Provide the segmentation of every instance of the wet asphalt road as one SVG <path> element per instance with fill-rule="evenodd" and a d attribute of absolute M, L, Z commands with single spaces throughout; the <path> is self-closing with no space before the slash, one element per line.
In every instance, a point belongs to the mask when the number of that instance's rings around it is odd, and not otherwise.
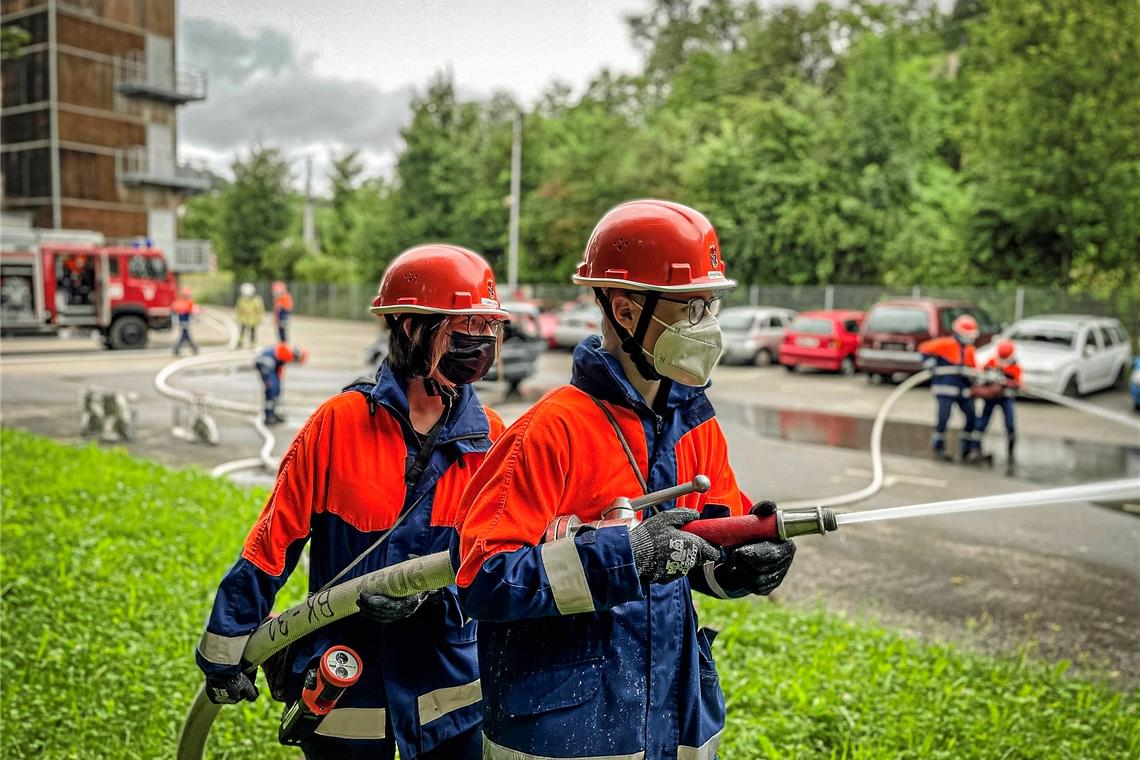
<path fill-rule="evenodd" d="M 1015 651 L 1026 646 L 1048 661 L 1066 660 L 1120 684 L 1140 685 L 1140 519 L 1132 514 L 1089 504 L 1057 506 L 847 526 L 834 534 L 799 538 L 796 565 L 775 597 L 781 603 L 825 607 L 841 614 L 868 618 L 930 640 L 950 640 L 986 651 Z M 711 393 L 729 440 L 733 464 L 744 489 L 753 497 L 784 501 L 821 498 L 862 488 L 871 476 L 865 441 L 870 419 L 891 389 L 867 386 L 862 380 L 818 375 L 790 375 L 779 368 L 718 368 Z M 154 390 L 153 375 L 170 360 L 168 337 L 155 348 L 131 354 L 110 354 L 86 340 L 5 340 L 0 346 L 0 419 L 6 424 L 78 443 L 77 389 L 86 383 L 137 392 L 140 439 L 127 447 L 134 453 L 176 466 L 207 467 L 255 454 L 261 439 L 244 420 L 218 416 L 223 441 L 215 448 L 174 439 L 169 432 L 173 405 Z M 1105 420 L 1039 403 L 1018 405 L 1024 444 L 1015 478 L 1002 471 L 930 462 L 926 454 L 929 394 L 920 388 L 903 397 L 886 432 L 887 487 L 867 502 L 847 509 L 875 508 L 1023 490 L 1047 485 L 1140 475 L 1140 433 Z M 284 396 L 290 424 L 278 429 L 278 455 L 315 405 L 367 370 L 360 354 L 376 333 L 370 323 L 298 318 L 294 338 L 313 349 L 309 365 L 288 368 Z M 524 387 L 525 400 L 502 401 L 499 389 L 487 388 L 483 397 L 512 420 L 538 395 L 568 378 L 569 355 L 555 352 L 543 357 L 540 373 Z M 240 366 L 229 372 L 186 373 L 174 383 L 252 402 L 258 400 L 258 381 L 253 371 Z M 1112 391 L 1089 398 L 1092 403 L 1127 413 L 1127 394 Z M 197 338 L 220 346 L 225 335 L 202 328 Z M 267 482 L 264 474 L 246 473 L 244 480 Z"/>

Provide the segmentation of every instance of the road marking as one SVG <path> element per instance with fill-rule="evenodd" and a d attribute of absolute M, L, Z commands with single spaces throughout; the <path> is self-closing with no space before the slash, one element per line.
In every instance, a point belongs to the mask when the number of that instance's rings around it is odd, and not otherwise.
<path fill-rule="evenodd" d="M 948 480 L 901 474 L 887 474 L 884 478 L 884 485 L 889 487 L 898 483 L 904 483 L 944 489 L 950 485 Z M 843 471 L 849 476 L 870 479 L 874 477 L 872 471 L 853 468 L 847 468 Z"/>

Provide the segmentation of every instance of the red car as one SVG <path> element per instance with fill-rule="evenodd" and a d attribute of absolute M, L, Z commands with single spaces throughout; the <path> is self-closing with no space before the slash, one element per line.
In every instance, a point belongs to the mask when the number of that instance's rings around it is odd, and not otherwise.
<path fill-rule="evenodd" d="M 864 312 L 841 310 L 800 312 L 786 331 L 779 352 L 779 361 L 788 371 L 794 371 L 799 365 L 840 372 L 846 376 L 852 376 L 856 370 L 855 355 L 859 342 L 858 334 L 864 317 Z"/>

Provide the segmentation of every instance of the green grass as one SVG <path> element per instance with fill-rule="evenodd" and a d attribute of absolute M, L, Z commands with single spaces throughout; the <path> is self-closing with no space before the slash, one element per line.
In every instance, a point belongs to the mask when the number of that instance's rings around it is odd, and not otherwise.
<path fill-rule="evenodd" d="M 7 758 L 170 758 L 186 707 L 200 680 L 192 655 L 218 579 L 232 561 L 264 497 L 194 471 L 174 471 L 112 451 L 66 447 L 38 437 L 0 429 L 3 506 L 0 561 L 3 618 L 0 622 L 0 756 Z M 1065 665 L 1049 666 L 1026 659 L 1000 659 L 914 642 L 890 631 L 816 612 L 794 611 L 769 603 L 700 601 L 704 622 L 723 629 L 714 646 L 731 715 L 721 750 L 721 758 L 1120 758 L 1140 756 L 1140 696 L 1064 675 Z M 224 709 L 213 733 L 213 746 L 230 758 L 296 758 L 298 753 L 275 744 L 279 708 L 263 691 L 256 705 Z M 300 583 L 290 583 L 289 596 L 300 594 Z"/>

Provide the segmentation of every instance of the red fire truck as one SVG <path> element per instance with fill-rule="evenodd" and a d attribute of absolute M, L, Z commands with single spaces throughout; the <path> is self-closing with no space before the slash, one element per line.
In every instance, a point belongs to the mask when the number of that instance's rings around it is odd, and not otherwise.
<path fill-rule="evenodd" d="M 149 330 L 169 330 L 172 324 L 172 306 L 176 293 L 176 281 L 161 250 L 150 248 L 105 246 L 97 233 L 72 233 L 52 235 L 47 231 L 29 231 L 23 238 L 6 233 L 0 253 L 0 330 L 5 334 L 56 334 L 63 327 L 98 330 L 106 347 L 114 349 L 135 349 L 147 346 Z"/>

